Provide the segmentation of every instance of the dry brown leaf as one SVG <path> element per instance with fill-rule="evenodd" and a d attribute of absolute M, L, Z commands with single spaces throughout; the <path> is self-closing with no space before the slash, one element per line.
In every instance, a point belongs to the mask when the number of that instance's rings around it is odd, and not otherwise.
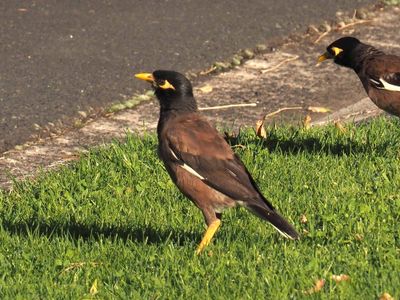
<path fill-rule="evenodd" d="M 335 124 L 335 126 L 340 132 L 345 133 L 347 131 L 345 127 L 343 126 L 341 122 L 337 121 L 333 124 Z"/>
<path fill-rule="evenodd" d="M 314 289 L 315 292 L 317 292 L 321 290 L 325 284 L 325 280 L 323 279 L 318 279 L 315 284 Z"/>
<path fill-rule="evenodd" d="M 362 241 L 364 238 L 365 237 L 361 234 L 357 234 L 359 233 L 355 234 L 355 239 L 358 241 Z"/>
<path fill-rule="evenodd" d="M 213 88 L 212 86 L 207 84 L 208 85 L 204 85 L 204 86 L 199 88 L 199 90 L 203 93 L 208 93 L 212 92 Z"/>
<path fill-rule="evenodd" d="M 389 293 L 386 292 L 384 293 L 380 296 L 379 300 L 394 300 L 394 296 L 393 298 Z"/>
<path fill-rule="evenodd" d="M 315 113 L 326 113 L 332 111 L 328 108 L 322 107 L 312 106 L 310 106 L 306 109 L 308 110 Z"/>
<path fill-rule="evenodd" d="M 315 281 L 315 285 L 313 287 L 306 291 L 303 291 L 304 294 L 312 294 L 318 292 L 322 289 L 325 284 L 325 280 L 323 279 L 319 279 Z"/>
<path fill-rule="evenodd" d="M 260 120 L 259 119 L 256 123 L 256 135 L 261 138 L 264 138 L 264 140 L 267 136 L 266 129 L 265 131 L 264 124 L 264 119 Z"/>
<path fill-rule="evenodd" d="M 303 224 L 305 224 L 309 221 L 308 220 L 305 214 L 302 214 L 300 218 L 300 222 Z"/>
<path fill-rule="evenodd" d="M 336 282 L 339 282 L 346 281 L 350 280 L 350 276 L 345 274 L 342 274 L 338 275 L 332 275 L 331 278 L 333 280 Z"/>
<path fill-rule="evenodd" d="M 311 117 L 308 115 L 307 114 L 303 121 L 303 125 L 305 129 L 309 129 L 311 126 Z"/>

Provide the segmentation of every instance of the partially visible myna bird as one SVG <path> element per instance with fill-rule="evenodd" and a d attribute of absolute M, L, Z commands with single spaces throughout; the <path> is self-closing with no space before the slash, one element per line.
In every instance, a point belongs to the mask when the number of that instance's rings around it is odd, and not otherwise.
<path fill-rule="evenodd" d="M 327 59 L 333 59 L 336 64 L 353 69 L 359 77 L 368 95 L 377 106 L 389 113 L 400 117 L 400 56 L 389 55 L 371 46 L 364 44 L 354 37 L 344 37 L 335 41 L 327 47 L 327 51 L 319 57 L 318 62 L 321 62 Z"/>
<path fill-rule="evenodd" d="M 295 229 L 282 217 L 278 213 L 271 204 L 261 193 L 253 179 L 240 159 L 231 149 L 229 145 L 217 131 L 204 117 L 199 114 L 190 81 L 180 73 L 172 71 L 158 70 L 151 73 L 135 74 L 137 78 L 150 82 L 160 103 L 160 116 L 157 129 L 159 142 L 158 153 L 173 181 L 184 195 L 191 199 L 202 212 L 208 227 L 201 242 L 198 247 L 196 253 L 200 254 L 204 248 L 208 245 L 221 223 L 221 216 L 224 209 L 238 205 L 244 206 L 259 217 L 270 222 L 278 231 L 288 238 L 297 239 L 299 236 Z"/>

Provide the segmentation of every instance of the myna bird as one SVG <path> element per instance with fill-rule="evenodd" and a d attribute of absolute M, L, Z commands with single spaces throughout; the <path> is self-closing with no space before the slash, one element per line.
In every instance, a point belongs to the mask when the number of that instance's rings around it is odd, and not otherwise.
<path fill-rule="evenodd" d="M 152 84 L 157 98 L 160 104 L 160 116 L 157 129 L 159 143 L 158 148 L 158 153 L 166 168 L 171 178 L 181 192 L 192 201 L 202 212 L 208 227 L 196 251 L 198 255 L 209 243 L 220 225 L 223 210 L 238 205 L 243 206 L 259 217 L 270 222 L 281 234 L 288 238 L 297 239 L 299 236 L 293 226 L 284 219 L 261 193 L 255 182 L 238 156 L 234 153 L 229 145 L 213 126 L 199 113 L 190 81 L 180 73 L 173 71 L 158 70 L 151 73 L 135 74 L 136 78 L 147 81 Z"/>
<path fill-rule="evenodd" d="M 327 59 L 332 59 L 336 64 L 350 68 L 356 72 L 362 83 L 368 95 L 377 106 L 389 113 L 400 117 L 400 56 L 389 55 L 369 45 L 364 44 L 354 37 L 344 37 L 335 41 L 327 47 L 327 51 L 319 57 L 318 62 L 321 62 Z"/>

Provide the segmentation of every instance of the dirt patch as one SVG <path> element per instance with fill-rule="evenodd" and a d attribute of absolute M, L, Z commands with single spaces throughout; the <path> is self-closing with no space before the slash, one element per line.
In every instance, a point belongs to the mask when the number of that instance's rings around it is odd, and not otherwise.
<path fill-rule="evenodd" d="M 327 44 L 342 35 L 353 35 L 364 41 L 389 52 L 400 55 L 400 37 L 398 33 L 398 25 L 400 21 L 400 9 L 396 7 L 387 7 L 378 12 L 372 22 L 351 26 L 340 32 L 333 31 L 327 34 L 316 44 L 315 40 L 320 36 L 316 32 L 292 39 L 271 52 L 257 55 L 243 64 L 227 72 L 205 77 L 195 81 L 195 93 L 200 107 L 206 107 L 226 104 L 245 103 L 257 103 L 256 107 L 245 107 L 206 111 L 204 113 L 213 122 L 233 129 L 243 125 L 254 126 L 255 122 L 265 114 L 283 107 L 294 106 L 320 106 L 329 108 L 334 112 L 365 99 L 366 95 L 356 75 L 351 70 L 339 67 L 330 62 L 324 63 L 317 67 L 316 62 L 318 55 L 324 52 Z M 51 139 L 42 140 L 34 144 L 26 145 L 20 150 L 14 150 L 4 153 L 0 160 L 0 186 L 5 188 L 10 186 L 10 176 L 21 177 L 34 174 L 37 169 L 54 167 L 76 158 L 77 154 L 91 146 L 109 142 L 111 139 L 124 137 L 126 130 L 137 131 L 154 130 L 158 117 L 158 105 L 156 101 L 148 101 L 133 109 L 122 111 L 108 117 L 103 117 L 88 124 L 82 128 Z M 292 111 L 280 114 L 267 121 L 272 122 L 284 121 L 295 122 L 302 120 L 307 113 L 303 111 Z M 312 112 L 311 117 L 314 121 L 326 117 Z M 371 103 L 367 100 L 363 101 L 359 110 Z"/>

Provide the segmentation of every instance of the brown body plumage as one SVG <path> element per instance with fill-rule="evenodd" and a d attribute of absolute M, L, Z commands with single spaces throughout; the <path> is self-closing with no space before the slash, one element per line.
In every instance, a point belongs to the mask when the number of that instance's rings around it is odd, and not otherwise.
<path fill-rule="evenodd" d="M 198 113 L 190 82 L 181 74 L 171 71 L 156 71 L 151 74 L 138 74 L 137 77 L 152 83 L 157 97 L 160 103 L 160 116 L 157 129 L 159 142 L 158 153 L 173 181 L 182 193 L 190 199 L 202 212 L 208 227 L 203 239 L 196 253 L 200 253 L 207 245 L 219 226 L 223 210 L 238 205 L 242 205 L 260 217 L 268 221 L 285 236 L 294 239 L 299 238 L 296 230 L 282 217 L 278 213 L 271 204 L 260 192 L 253 179 L 240 159 L 213 126 L 202 116 Z"/>

